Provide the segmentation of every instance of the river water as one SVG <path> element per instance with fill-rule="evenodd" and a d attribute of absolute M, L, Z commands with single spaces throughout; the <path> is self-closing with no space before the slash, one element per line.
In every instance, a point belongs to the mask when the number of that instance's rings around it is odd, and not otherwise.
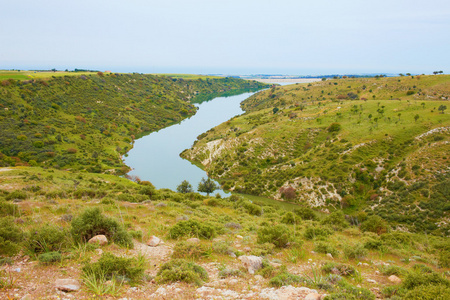
<path fill-rule="evenodd" d="M 206 102 L 199 104 L 197 113 L 193 116 L 179 123 L 152 133 L 135 141 L 133 149 L 128 152 L 128 156 L 123 158 L 126 165 L 130 166 L 132 170 L 128 175 L 136 175 L 142 180 L 150 181 L 157 189 L 166 188 L 176 191 L 176 187 L 184 180 L 189 181 L 196 192 L 198 184 L 202 178 L 207 178 L 206 172 L 179 156 L 182 151 L 191 147 L 196 139 L 198 135 L 230 119 L 235 116 L 243 113 L 240 107 L 240 103 L 255 93 L 252 92 L 228 97 L 218 97 Z M 223 196 L 227 196 L 222 190 L 218 190 L 213 193 L 219 193 Z"/>

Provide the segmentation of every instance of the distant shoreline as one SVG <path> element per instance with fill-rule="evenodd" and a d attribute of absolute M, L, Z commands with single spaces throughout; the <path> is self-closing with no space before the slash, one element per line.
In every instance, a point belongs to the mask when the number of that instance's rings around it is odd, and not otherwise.
<path fill-rule="evenodd" d="M 278 78 L 264 79 L 256 78 L 254 79 L 248 78 L 248 80 L 254 80 L 259 82 L 268 83 L 308 83 L 312 82 L 321 81 L 321 79 L 319 78 L 300 78 L 296 79 L 284 78 L 285 79 Z"/>

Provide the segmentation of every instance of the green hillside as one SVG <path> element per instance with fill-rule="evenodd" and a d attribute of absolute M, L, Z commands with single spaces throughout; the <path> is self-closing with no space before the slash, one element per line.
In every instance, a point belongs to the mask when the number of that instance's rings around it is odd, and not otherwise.
<path fill-rule="evenodd" d="M 176 79 L 164 76 L 136 74 L 112 74 L 94 73 L 90 75 L 55 76 L 48 79 L 34 79 L 18 81 L 11 78 L 2 80 L 0 87 L 0 160 L 0 166 L 39 165 L 48 167 L 85 169 L 92 172 L 117 171 L 124 172 L 126 168 L 120 159 L 131 147 L 136 138 L 178 122 L 194 114 L 197 108 L 190 103 L 200 97 L 215 93 L 246 89 L 260 89 L 266 85 L 260 83 L 230 78 Z"/>
<path fill-rule="evenodd" d="M 202 134 L 192 148 L 183 152 L 182 156 L 205 168 L 209 175 L 220 181 L 224 188 L 242 193 L 257 195 L 303 204 L 325 211 L 340 209 L 355 217 L 355 222 L 361 222 L 369 215 L 376 214 L 396 225 L 414 231 L 448 235 L 450 227 L 446 221 L 450 207 L 448 203 L 450 180 L 448 173 L 450 154 L 449 137 L 450 117 L 446 109 L 450 95 L 450 75 L 389 78 L 339 79 L 308 84 L 277 87 L 258 93 L 243 102 L 242 107 L 248 112 Z"/>

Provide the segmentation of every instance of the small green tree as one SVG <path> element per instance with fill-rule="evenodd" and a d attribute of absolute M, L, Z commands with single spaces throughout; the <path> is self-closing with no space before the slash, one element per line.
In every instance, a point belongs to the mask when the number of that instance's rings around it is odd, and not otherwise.
<path fill-rule="evenodd" d="M 198 185 L 198 191 L 201 192 L 207 193 L 208 197 L 209 195 L 209 194 L 215 191 L 218 187 L 214 182 L 214 181 L 209 178 L 206 179 L 206 181 L 203 177 L 201 181 Z"/>
<path fill-rule="evenodd" d="M 440 112 L 441 110 L 441 114 L 444 114 L 444 111 L 448 108 L 444 105 L 440 105 L 438 109 Z"/>
<path fill-rule="evenodd" d="M 414 117 L 415 122 L 418 122 L 416 121 L 420 118 L 419 114 L 416 114 Z"/>
<path fill-rule="evenodd" d="M 189 193 L 193 192 L 193 188 L 191 184 L 186 180 L 183 180 L 180 185 L 177 186 L 177 192 L 182 193 Z"/>
<path fill-rule="evenodd" d="M 280 110 L 276 107 L 274 107 L 273 110 L 273 114 L 275 114 Z"/>

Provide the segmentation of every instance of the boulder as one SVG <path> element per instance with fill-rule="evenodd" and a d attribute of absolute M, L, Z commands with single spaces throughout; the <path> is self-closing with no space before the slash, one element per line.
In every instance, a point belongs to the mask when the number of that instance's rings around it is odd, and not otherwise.
<path fill-rule="evenodd" d="M 395 284 L 400 284 L 402 280 L 398 277 L 396 275 L 392 275 L 388 277 L 388 280 L 391 282 Z"/>
<path fill-rule="evenodd" d="M 108 240 L 105 235 L 97 235 L 93 237 L 88 241 L 88 243 L 93 244 L 97 243 L 98 244 L 101 246 L 106 245 L 108 242 Z"/>
<path fill-rule="evenodd" d="M 65 292 L 69 292 L 76 291 L 80 289 L 80 284 L 78 280 L 72 279 L 57 279 L 55 282 L 55 287 L 59 290 Z"/>
<path fill-rule="evenodd" d="M 249 255 L 251 256 L 241 256 L 240 255 L 239 260 L 241 260 L 245 268 L 247 269 L 250 274 L 253 274 L 262 267 L 262 258 L 257 256 Z"/>
<path fill-rule="evenodd" d="M 158 237 L 154 236 L 153 236 L 147 241 L 147 245 L 151 247 L 155 247 L 159 245 L 162 241 Z"/>
<path fill-rule="evenodd" d="M 321 299 L 321 295 L 317 293 L 309 293 L 309 295 L 308 293 L 304 299 L 305 300 L 319 300 Z"/>

